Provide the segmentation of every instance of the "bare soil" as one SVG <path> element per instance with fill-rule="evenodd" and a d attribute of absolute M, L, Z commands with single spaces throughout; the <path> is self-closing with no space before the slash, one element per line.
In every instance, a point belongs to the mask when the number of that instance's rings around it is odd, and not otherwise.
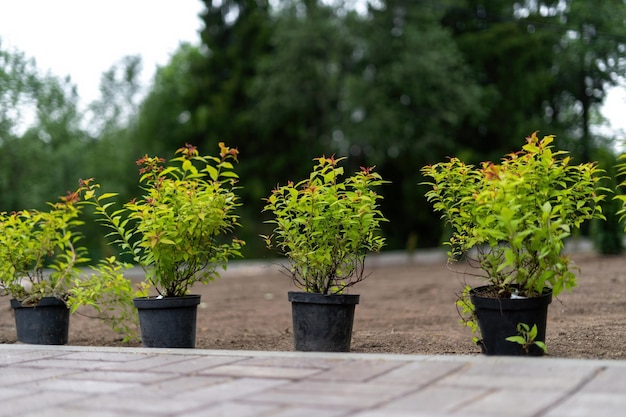
<path fill-rule="evenodd" d="M 480 350 L 472 341 L 471 331 L 461 325 L 455 305 L 456 294 L 463 288 L 464 276 L 448 269 L 443 258 L 410 261 L 399 255 L 397 264 L 388 255 L 371 259 L 369 266 L 370 276 L 350 291 L 362 295 L 357 307 L 352 344 L 352 352 L 415 354 L 479 354 Z M 286 292 L 294 289 L 289 278 L 282 274 L 278 266 L 249 262 L 233 263 L 222 278 L 206 286 L 195 287 L 193 293 L 202 294 L 202 302 L 198 311 L 196 348 L 247 350 L 293 350 L 291 327 L 291 308 Z M 556 357 L 626 359 L 626 259 L 586 253 L 571 256 L 580 270 L 578 274 L 578 286 L 570 293 L 561 294 L 549 307 L 547 335 L 548 355 Z M 141 346 L 138 342 L 122 343 L 120 337 L 101 322 L 84 316 L 90 311 L 82 311 L 71 316 L 69 344 L 93 346 Z M 16 343 L 14 319 L 8 300 L 0 300 L 0 343 Z"/>

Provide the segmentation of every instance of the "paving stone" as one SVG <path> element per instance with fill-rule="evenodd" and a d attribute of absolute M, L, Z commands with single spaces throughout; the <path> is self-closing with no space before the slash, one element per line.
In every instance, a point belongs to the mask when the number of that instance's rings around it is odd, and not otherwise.
<path fill-rule="evenodd" d="M 352 361 L 344 358 L 340 359 L 325 358 L 309 357 L 283 357 L 277 356 L 275 357 L 254 357 L 242 359 L 240 363 L 242 365 L 273 366 L 296 368 L 312 368 L 325 370 L 329 369 L 333 369 L 346 363 L 350 363 Z"/>
<path fill-rule="evenodd" d="M 86 379 L 81 380 L 77 379 L 67 379 L 60 377 L 61 378 L 49 379 L 42 381 L 34 381 L 29 384 L 31 388 L 38 391 L 55 392 L 61 391 L 64 392 L 73 392 L 96 393 L 113 392 L 127 390 L 135 388 L 140 384 L 136 383 L 131 383 L 115 381 L 90 380 Z"/>
<path fill-rule="evenodd" d="M 77 408 L 71 405 L 62 408 L 50 409 L 28 412 L 24 414 L 20 414 L 19 417 L 119 417 L 123 415 L 118 412 L 109 410 L 98 410 L 91 407 L 87 408 Z M 155 417 L 155 413 L 144 413 L 133 410 L 131 414 L 127 414 L 127 416 L 138 417 Z"/>
<path fill-rule="evenodd" d="M 119 363 L 111 363 L 101 368 L 109 370 L 137 371 L 148 370 L 154 372 L 175 372 L 170 365 L 176 364 L 195 359 L 201 359 L 199 355 L 194 356 L 190 355 L 176 355 L 161 354 L 144 357 L 141 357 L 141 359 Z"/>
<path fill-rule="evenodd" d="M 355 410 L 377 406 L 414 390 L 414 388 L 407 386 L 402 387 L 380 383 L 369 383 L 326 381 L 311 381 L 307 380 L 279 386 L 272 390 L 248 397 L 249 401 L 267 402 L 281 404 L 292 404 L 329 407 L 335 406 L 346 409 Z"/>
<path fill-rule="evenodd" d="M 275 406 L 259 404 L 246 404 L 231 402 L 226 402 L 202 407 L 198 410 L 187 412 L 184 417 L 205 417 L 209 416 L 214 417 L 256 417 L 275 416 L 275 414 L 271 414 L 276 410 Z"/>
<path fill-rule="evenodd" d="M 616 393 L 621 393 L 622 395 L 626 395 L 626 367 L 614 367 L 616 368 L 601 369 L 595 374 L 593 379 L 583 388 L 582 392 L 593 392 Z"/>
<path fill-rule="evenodd" d="M 402 363 L 379 360 L 374 360 L 370 361 L 356 361 L 342 362 L 324 372 L 313 375 L 310 379 L 314 380 L 345 381 L 365 381 L 382 375 L 394 369 L 401 367 Z"/>
<path fill-rule="evenodd" d="M 171 395 L 155 396 L 145 396 L 135 392 L 133 396 L 125 392 L 117 392 L 113 394 L 106 394 L 88 397 L 84 397 L 72 403 L 72 407 L 76 407 L 84 409 L 93 409 L 102 412 L 114 412 L 121 416 L 133 416 L 137 414 L 172 415 L 186 415 L 188 411 L 196 410 L 205 405 L 201 398 L 189 398 L 184 401 L 174 399 Z"/>
<path fill-rule="evenodd" d="M 155 381 L 148 379 L 144 380 L 144 385 L 128 391 L 128 395 L 139 397 L 153 398 L 168 397 L 172 397 L 181 394 L 188 394 L 200 389 L 233 381 L 233 379 L 228 377 L 200 376 L 193 375 L 191 376 L 175 376 L 166 380 L 160 381 Z M 136 372 L 136 375 L 141 376 L 142 372 Z M 172 376 L 167 374 L 161 374 L 165 376 Z"/>
<path fill-rule="evenodd" d="M 269 414 L 261 416 L 264 417 L 340 417 L 353 416 L 352 412 L 336 408 L 309 407 L 299 406 L 287 406 L 287 407 L 275 409 Z"/>
<path fill-rule="evenodd" d="M 426 411 L 415 410 L 411 411 L 395 410 L 368 410 L 360 412 L 348 415 L 350 417 L 450 417 L 453 415 L 446 413 L 436 412 L 430 411 L 426 412 Z M 463 414 L 462 417 L 482 417 L 480 416 L 475 416 L 467 414 Z"/>
<path fill-rule="evenodd" d="M 62 407 L 63 405 L 70 404 L 84 398 L 84 394 L 80 393 L 66 392 L 37 392 L 35 393 L 31 391 L 29 395 L 13 398 L 7 401 L 3 401 L 0 413 L 0 417 L 13 417 L 20 416 L 28 412 L 40 410 L 42 416 L 47 414 L 48 409 L 55 409 L 55 407 Z"/>
<path fill-rule="evenodd" d="M 502 389 L 500 390 L 493 390 L 473 401 L 460 407 L 455 411 L 460 415 L 471 414 L 486 417 L 494 416 L 503 417 L 511 416 L 518 417 L 535 417 L 542 411 L 563 399 L 564 393 L 555 390 L 545 391 L 534 391 L 530 393 L 521 394 L 519 390 L 509 389 Z M 591 415 L 587 417 L 595 417 L 595 415 Z"/>
<path fill-rule="evenodd" d="M 183 358 L 183 360 L 165 364 L 158 366 L 157 371 L 160 372 L 176 373 L 193 374 L 198 373 L 206 369 L 213 368 L 222 365 L 241 362 L 244 359 L 236 357 L 228 357 L 212 356 L 208 357 L 204 356 L 205 357 L 197 357 Z"/>
<path fill-rule="evenodd" d="M 467 365 L 463 363 L 418 361 L 416 362 L 405 362 L 400 366 L 371 380 L 371 381 L 381 383 L 387 383 L 397 385 L 409 385 L 418 388 L 429 384 L 446 376 L 457 372 Z"/>
<path fill-rule="evenodd" d="M 452 387 L 430 386 L 418 391 L 404 396 L 382 407 L 382 410 L 411 412 L 417 410 L 421 412 L 451 412 L 461 408 L 464 404 L 469 404 L 488 394 L 489 390 L 481 387 Z"/>
<path fill-rule="evenodd" d="M 27 387 L 21 387 L 23 388 L 15 387 L 3 387 L 0 391 L 0 402 L 4 402 L 9 401 L 13 398 L 16 398 L 28 396 L 32 394 L 32 390 L 27 389 Z"/>
<path fill-rule="evenodd" d="M 62 358 L 68 360 L 77 360 L 100 361 L 105 357 L 106 361 L 123 362 L 137 361 L 158 356 L 148 353 L 126 352 L 121 351 L 117 352 L 109 351 L 103 355 L 103 353 L 98 351 L 82 351 L 80 352 L 73 352 L 65 353 Z"/>
<path fill-rule="evenodd" d="M 38 350 L 30 351 L 26 351 L 23 349 L 8 349 L 3 349 L 0 358 L 0 366 L 4 365 L 8 365 L 26 362 L 45 358 L 56 357 L 60 357 L 68 354 L 64 352 L 50 352 Z"/>
<path fill-rule="evenodd" d="M 232 417 L 440 417 L 448 416 L 477 417 L 596 417 L 624 415 L 626 408 L 626 361 L 591 361 L 530 358 L 387 355 L 333 354 L 290 352 L 244 352 L 126 348 L 45 347 L 34 345 L 0 345 L 0 417 L 62 416 L 121 417 L 227 416 Z"/>
<path fill-rule="evenodd" d="M 253 377 L 266 378 L 289 379 L 301 379 L 322 372 L 318 369 L 300 368 L 292 368 L 277 366 L 265 366 L 243 365 L 225 365 L 207 369 L 199 373 L 206 375 L 218 375 L 240 377 Z"/>
<path fill-rule="evenodd" d="M 76 370 L 59 368 L 31 368 L 23 366 L 12 366 L 10 367 L 0 367 L 0 389 L 5 386 L 16 386 L 23 383 L 30 383 L 34 381 L 43 380 L 80 373 Z"/>
<path fill-rule="evenodd" d="M 624 416 L 626 413 L 626 396 L 622 393 L 602 393 L 598 392 L 588 393 L 578 393 L 553 409 L 542 417 L 613 417 Z"/>
<path fill-rule="evenodd" d="M 457 373 L 447 376 L 438 382 L 438 384 L 450 386 L 473 387 L 477 386 L 496 389 L 507 388 L 528 391 L 538 391 L 551 390 L 566 391 L 575 389 L 578 385 L 585 382 L 597 372 L 597 368 L 586 366 L 572 366 L 552 365 L 541 359 L 507 362 L 500 360 L 487 363 L 479 361 L 465 367 Z"/>
<path fill-rule="evenodd" d="M 100 370 L 96 370 L 85 373 L 75 373 L 64 375 L 64 378 L 69 379 L 81 380 L 98 381 L 121 382 L 132 382 L 144 384 L 152 384 L 168 380 L 176 377 L 174 376 L 163 373 L 158 373 L 142 371 L 141 372 Z"/>
<path fill-rule="evenodd" d="M 247 378 L 238 378 L 218 384 L 202 387 L 192 392 L 182 393 L 176 397 L 176 401 L 191 398 L 201 398 L 203 402 L 207 404 L 216 403 L 238 399 L 247 399 L 261 392 L 263 393 L 274 388 L 291 384 L 290 380 Z"/>
<path fill-rule="evenodd" d="M 67 360 L 62 358 L 53 357 L 30 361 L 24 364 L 24 366 L 39 368 L 57 368 L 81 370 L 87 370 L 107 367 L 108 366 L 114 366 L 120 363 L 118 362 L 103 360 L 96 361 L 92 360 Z"/>

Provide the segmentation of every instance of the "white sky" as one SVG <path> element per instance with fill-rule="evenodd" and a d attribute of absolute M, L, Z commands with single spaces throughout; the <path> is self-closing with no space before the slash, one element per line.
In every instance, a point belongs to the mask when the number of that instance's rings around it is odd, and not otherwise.
<path fill-rule="evenodd" d="M 182 40 L 198 44 L 201 21 L 198 16 L 205 4 L 198 0 L 0 0 L 0 37 L 4 48 L 16 48 L 37 61 L 37 66 L 44 72 L 50 70 L 54 75 L 62 77 L 70 75 L 84 104 L 99 97 L 100 75 L 126 55 L 141 55 L 143 64 L 142 78 L 147 82 L 151 79 L 157 65 L 165 65 Z"/>
<path fill-rule="evenodd" d="M 39 68 L 61 77 L 69 74 L 77 87 L 84 105 L 100 96 L 98 91 L 101 74 L 126 55 L 141 54 L 143 62 L 143 78 L 145 85 L 151 79 L 157 65 L 165 65 L 182 40 L 198 44 L 201 22 L 198 15 L 205 5 L 199 0 L 0 0 L 0 36 L 4 47 L 15 47 L 36 60 Z M 626 133 L 626 89 L 621 88 L 611 90 L 602 113 L 610 120 L 613 130 L 621 129 Z"/>

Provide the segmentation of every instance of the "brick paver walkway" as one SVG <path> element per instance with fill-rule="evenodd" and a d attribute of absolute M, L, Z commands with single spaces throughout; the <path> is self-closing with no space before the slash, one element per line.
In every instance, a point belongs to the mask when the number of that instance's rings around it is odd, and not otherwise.
<path fill-rule="evenodd" d="M 41 417 L 95 416 L 100 417 L 218 416 L 231 417 L 366 417 L 451 416 L 614 417 L 626 415 L 626 362 L 557 359 L 553 358 L 519 358 L 472 356 L 429 356 L 197 350 L 178 350 L 19 345 L 0 345 L 0 416 Z"/>

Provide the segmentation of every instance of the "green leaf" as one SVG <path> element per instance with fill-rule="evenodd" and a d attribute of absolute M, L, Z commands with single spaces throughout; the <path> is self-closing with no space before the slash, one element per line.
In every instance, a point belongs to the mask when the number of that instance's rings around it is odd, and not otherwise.
<path fill-rule="evenodd" d="M 505 340 L 511 342 L 517 343 L 523 345 L 527 344 L 526 343 L 526 339 L 524 337 L 517 335 L 519 336 L 511 336 L 506 338 Z"/>
<path fill-rule="evenodd" d="M 96 198 L 99 201 L 107 199 L 118 196 L 118 193 L 105 193 Z"/>
<path fill-rule="evenodd" d="M 218 170 L 214 167 L 210 165 L 207 165 L 206 168 L 207 173 L 208 171 L 209 176 L 213 181 L 217 181 L 219 176 L 218 175 Z"/>

